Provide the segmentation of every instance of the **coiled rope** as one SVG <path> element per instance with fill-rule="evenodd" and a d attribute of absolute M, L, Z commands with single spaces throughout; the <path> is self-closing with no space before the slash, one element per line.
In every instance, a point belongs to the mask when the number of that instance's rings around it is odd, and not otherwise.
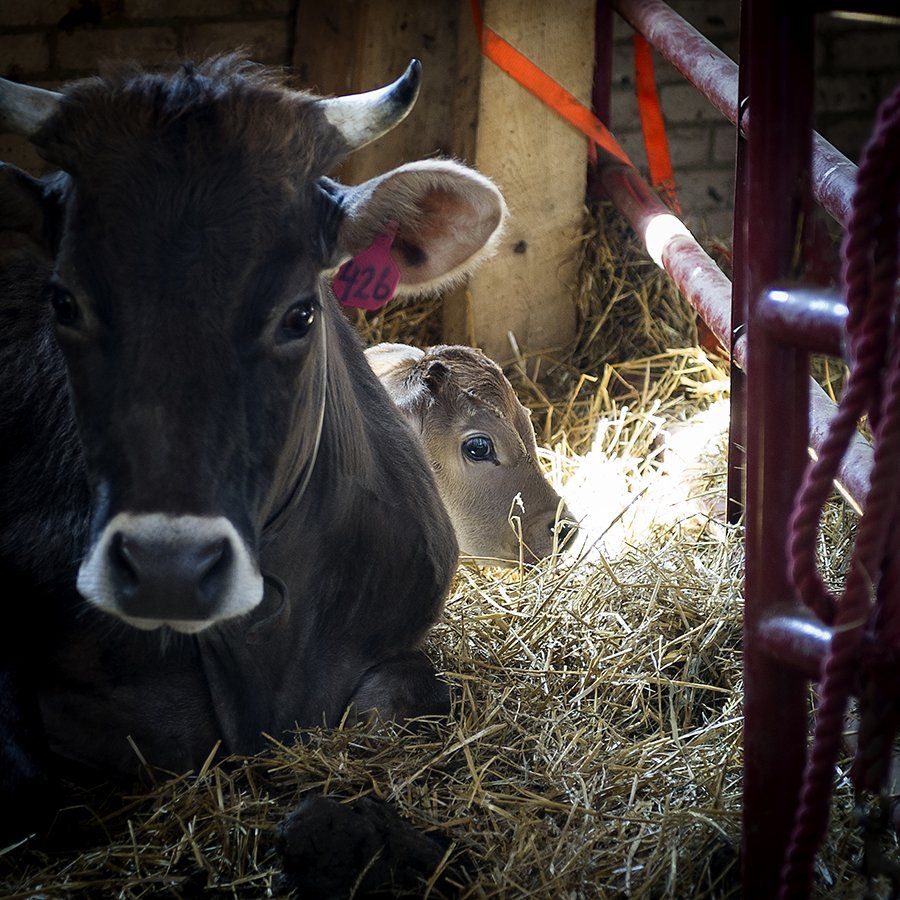
<path fill-rule="evenodd" d="M 898 209 L 900 199 L 900 87 L 880 106 L 874 131 L 862 155 L 850 218 L 842 247 L 842 279 L 848 314 L 847 327 L 852 370 L 818 459 L 809 465 L 793 508 L 788 549 L 790 575 L 797 594 L 834 631 L 822 669 L 814 733 L 792 835 L 782 869 L 780 894 L 782 898 L 806 897 L 811 890 L 814 858 L 827 829 L 834 773 L 848 700 L 862 673 L 888 707 L 895 707 L 900 699 L 900 558 L 900 512 L 897 501 L 900 484 L 900 344 L 896 289 L 898 270 Z M 874 437 L 874 462 L 868 491 L 843 592 L 838 598 L 828 590 L 816 566 L 816 547 L 820 518 L 842 458 L 862 416 L 866 414 Z M 863 726 L 853 776 L 858 789 L 877 790 L 886 773 L 897 720 L 896 711 L 873 719 L 874 709 Z"/>

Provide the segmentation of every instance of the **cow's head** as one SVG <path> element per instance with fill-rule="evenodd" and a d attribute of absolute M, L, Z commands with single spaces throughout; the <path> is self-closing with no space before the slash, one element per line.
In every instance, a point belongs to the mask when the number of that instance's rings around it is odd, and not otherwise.
<path fill-rule="evenodd" d="M 352 189 L 336 184 L 325 175 L 343 156 L 389 130 L 407 115 L 418 93 L 419 67 L 416 62 L 391 86 L 359 96 L 325 99 L 286 89 L 264 71 L 229 57 L 166 76 L 136 72 L 78 82 L 59 94 L 0 81 L 0 126 L 27 135 L 45 156 L 69 175 L 62 197 L 9 166 L 0 171 L 0 212 L 14 210 L 19 229 L 47 248 L 56 262 L 46 301 L 64 357 L 94 500 L 92 538 L 79 572 L 78 589 L 89 601 L 137 626 L 194 632 L 255 607 L 264 593 L 257 552 L 266 523 L 277 516 L 311 462 L 320 431 L 326 353 L 338 351 L 325 337 L 338 313 L 324 273 L 368 245 L 389 221 L 400 223 L 393 251 L 406 290 L 430 289 L 467 270 L 493 240 L 504 216 L 503 201 L 492 183 L 463 166 L 441 160 L 407 165 Z"/>
<path fill-rule="evenodd" d="M 523 550 L 526 561 L 545 558 L 562 547 L 575 531 L 571 515 L 541 470 L 530 415 L 517 398 L 514 389 L 498 365 L 476 349 L 460 346 L 439 346 L 424 350 L 401 344 L 380 344 L 365 351 L 368 361 L 422 442 L 443 499 L 453 522 L 462 554 L 495 566 L 515 563 Z"/>

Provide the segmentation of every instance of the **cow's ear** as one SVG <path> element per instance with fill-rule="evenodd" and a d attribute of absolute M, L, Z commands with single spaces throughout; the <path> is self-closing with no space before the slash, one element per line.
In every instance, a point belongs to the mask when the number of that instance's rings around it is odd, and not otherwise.
<path fill-rule="evenodd" d="M 506 205 L 499 190 L 490 180 L 471 169 L 450 160 L 426 160 L 405 165 L 355 187 L 345 189 L 342 200 L 345 215 L 339 233 L 339 249 L 345 255 L 353 255 L 368 247 L 376 236 L 395 221 L 398 225 L 391 252 L 400 272 L 399 294 L 428 294 L 461 279 L 495 249 L 506 215 Z"/>
<path fill-rule="evenodd" d="M 0 163 L 0 248 L 7 250 L 24 246 L 48 259 L 55 255 L 62 223 L 64 198 L 67 176 L 60 174 L 37 179 L 11 165 Z"/>

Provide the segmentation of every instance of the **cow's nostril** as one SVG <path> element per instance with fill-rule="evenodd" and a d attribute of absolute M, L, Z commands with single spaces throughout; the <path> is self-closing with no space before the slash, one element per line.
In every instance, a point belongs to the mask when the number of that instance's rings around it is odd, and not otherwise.
<path fill-rule="evenodd" d="M 140 581 L 139 568 L 136 560 L 131 551 L 127 537 L 120 531 L 114 534 L 110 542 L 109 557 L 109 562 L 113 571 L 113 575 L 120 588 L 126 589 L 136 587 Z"/>
<path fill-rule="evenodd" d="M 200 592 L 207 601 L 212 602 L 224 592 L 228 580 L 232 562 L 233 552 L 230 542 L 223 537 L 210 546 L 198 562 L 198 573 L 200 574 L 199 587 Z"/>

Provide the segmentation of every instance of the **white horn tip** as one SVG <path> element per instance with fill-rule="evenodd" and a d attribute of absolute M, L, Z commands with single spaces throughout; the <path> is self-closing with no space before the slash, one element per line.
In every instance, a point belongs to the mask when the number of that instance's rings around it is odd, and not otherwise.
<path fill-rule="evenodd" d="M 338 130 L 350 150 L 355 150 L 376 139 L 401 122 L 410 112 L 417 98 L 421 80 L 421 64 L 418 59 L 412 59 L 403 74 L 395 81 L 384 87 L 365 93 L 322 100 L 320 105 L 328 122 Z"/>

